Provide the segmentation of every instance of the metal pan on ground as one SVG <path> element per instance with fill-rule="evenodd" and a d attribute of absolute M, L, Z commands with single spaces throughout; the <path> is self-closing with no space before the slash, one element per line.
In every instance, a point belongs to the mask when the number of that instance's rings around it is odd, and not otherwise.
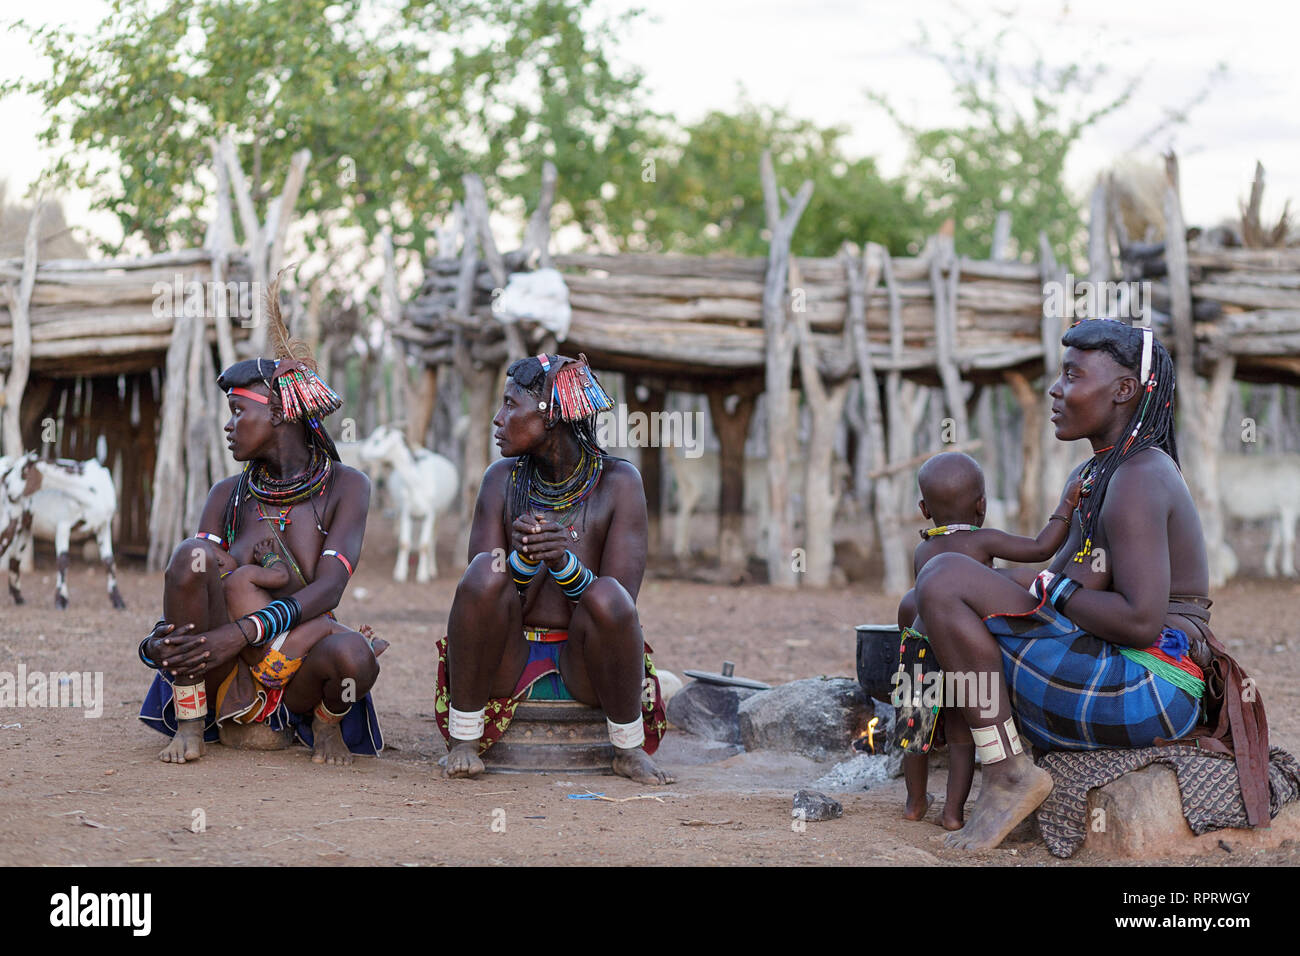
<path fill-rule="evenodd" d="M 706 672 L 691 670 L 684 670 L 683 673 L 687 676 L 706 683 L 759 690 L 771 689 L 771 685 L 758 681 L 741 677 L 735 677 L 734 672 L 734 663 L 728 661 L 723 664 L 721 673 Z"/>

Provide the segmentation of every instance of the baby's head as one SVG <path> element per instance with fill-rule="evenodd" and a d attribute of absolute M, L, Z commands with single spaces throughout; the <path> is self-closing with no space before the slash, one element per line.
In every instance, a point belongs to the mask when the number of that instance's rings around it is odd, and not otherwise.
<path fill-rule="evenodd" d="M 918 479 L 921 495 L 919 506 L 923 514 L 938 526 L 954 524 L 970 524 L 983 526 L 986 508 L 984 475 L 978 463 L 968 455 L 956 451 L 931 457 L 919 468 Z"/>

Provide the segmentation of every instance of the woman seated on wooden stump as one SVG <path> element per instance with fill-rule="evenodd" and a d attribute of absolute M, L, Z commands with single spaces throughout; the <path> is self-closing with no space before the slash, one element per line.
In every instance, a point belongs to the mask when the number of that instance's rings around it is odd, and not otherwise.
<path fill-rule="evenodd" d="M 504 457 L 485 470 L 475 508 L 469 546 L 470 565 L 458 585 L 449 617 L 447 638 L 440 642 L 435 717 L 450 748 L 444 765 L 447 777 L 473 777 L 485 769 L 479 755 L 502 736 L 523 699 L 573 699 L 603 709 L 614 748 L 613 772 L 650 785 L 674 782 L 650 758 L 667 727 L 658 681 L 645 646 L 635 604 L 647 558 L 647 510 L 639 472 L 628 462 L 606 455 L 596 439 L 596 414 L 613 406 L 582 356 L 577 360 L 545 354 L 513 362 L 508 369 L 502 405 L 493 421 L 496 441 Z"/>
<path fill-rule="evenodd" d="M 993 701 L 966 701 L 962 707 L 983 765 L 979 800 L 962 829 L 947 836 L 948 846 L 970 849 L 994 848 L 1051 793 L 1053 779 L 1026 754 L 1019 735 L 1041 750 L 1091 750 L 1144 747 L 1191 735 L 1199 724 L 1206 687 L 1202 667 L 1230 661 L 1209 632 L 1208 565 L 1199 516 L 1180 472 L 1175 442 L 1173 362 L 1149 330 L 1110 320 L 1087 320 L 1067 331 L 1060 376 L 1049 391 L 1056 437 L 1064 441 L 1087 438 L 1094 455 L 1070 475 L 1083 483 L 1067 541 L 1046 572 L 1015 575 L 992 570 L 961 554 L 939 555 L 917 577 L 918 623 L 945 670 L 977 677 L 974 686 L 993 688 Z M 1259 724 L 1233 725 L 1240 782 L 1255 824 L 1260 793 L 1267 823 L 1267 731 L 1258 705 Z M 1239 679 L 1225 693 L 1242 699 Z"/>
<path fill-rule="evenodd" d="M 340 407 L 342 401 L 319 377 L 306 345 L 289 339 L 278 309 L 278 277 L 268 294 L 268 319 L 277 357 L 242 360 L 223 372 L 217 383 L 227 394 L 231 415 L 225 429 L 234 460 L 248 462 L 242 474 L 219 481 L 210 492 L 195 535 L 177 546 L 166 569 L 162 619 L 138 649 L 142 662 L 158 671 L 142 707 L 140 719 L 173 738 L 159 755 L 164 762 L 185 763 L 201 756 L 205 742 L 218 740 L 218 723 L 264 723 L 277 732 L 290 727 L 312 749 L 315 763 L 351 764 L 354 753 L 374 755 L 383 745 L 369 692 L 380 670 L 376 657 L 388 645 L 340 624 L 333 615 L 360 556 L 371 487 L 366 475 L 340 463 L 336 448 L 320 420 Z M 273 585 L 266 606 L 232 620 L 224 579 L 234 568 L 251 564 L 255 548 L 267 565 L 284 562 L 290 574 L 263 575 Z"/>

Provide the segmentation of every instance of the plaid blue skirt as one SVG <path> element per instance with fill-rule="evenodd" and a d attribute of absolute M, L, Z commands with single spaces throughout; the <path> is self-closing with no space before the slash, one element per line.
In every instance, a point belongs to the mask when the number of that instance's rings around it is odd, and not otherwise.
<path fill-rule="evenodd" d="M 1187 692 L 1121 654 L 1118 646 L 1083 631 L 1043 600 L 1036 610 L 1023 614 L 1001 614 L 985 617 L 985 624 L 998 641 L 1002 653 L 1005 680 L 1020 733 L 1041 750 L 1091 750 L 1151 746 L 1156 738 L 1175 739 L 1188 735 L 1198 722 L 1201 703 Z"/>

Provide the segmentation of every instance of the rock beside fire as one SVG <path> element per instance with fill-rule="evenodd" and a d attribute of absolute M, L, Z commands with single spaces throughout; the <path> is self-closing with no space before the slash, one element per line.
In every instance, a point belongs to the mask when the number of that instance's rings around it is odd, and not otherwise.
<path fill-rule="evenodd" d="M 842 817 L 843 809 L 840 803 L 822 793 L 814 790 L 802 789 L 795 794 L 793 801 L 792 817 L 807 822 L 817 822 Z"/>
<path fill-rule="evenodd" d="M 789 682 L 757 694 L 741 702 L 739 709 L 740 742 L 749 750 L 774 750 L 795 753 L 817 760 L 845 756 L 852 740 L 864 732 L 875 711 L 856 680 L 845 678 L 812 678 Z"/>
<path fill-rule="evenodd" d="M 742 743 L 738 711 L 742 702 L 760 692 L 755 689 L 717 685 L 696 680 L 686 685 L 669 699 L 667 707 L 667 718 L 674 726 L 703 738 L 734 744 Z"/>

